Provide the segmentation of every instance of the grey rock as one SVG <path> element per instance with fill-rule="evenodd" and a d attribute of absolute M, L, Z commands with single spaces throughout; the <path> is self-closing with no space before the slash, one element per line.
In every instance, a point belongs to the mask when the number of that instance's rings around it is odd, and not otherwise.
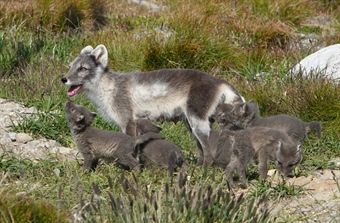
<path fill-rule="evenodd" d="M 340 167 L 340 158 L 335 158 L 333 159 L 329 161 L 328 160 L 327 166 L 328 168 L 333 169 L 338 169 L 339 171 Z"/>
<path fill-rule="evenodd" d="M 32 141 L 33 139 L 32 137 L 25 133 L 18 133 L 16 136 L 16 142 L 25 144 L 26 143 Z"/>
<path fill-rule="evenodd" d="M 18 133 L 10 131 L 13 124 L 16 125 L 22 122 L 25 118 L 30 117 L 37 113 L 37 109 L 33 107 L 26 108 L 20 103 L 14 100 L 8 100 L 0 98 L 0 154 L 6 153 L 14 155 L 20 158 L 24 158 L 29 159 L 36 161 L 49 158 L 52 156 L 63 159 L 72 160 L 76 159 L 77 150 L 70 148 L 60 146 L 58 142 L 54 140 L 48 140 L 45 138 L 34 139 L 26 133 Z"/>

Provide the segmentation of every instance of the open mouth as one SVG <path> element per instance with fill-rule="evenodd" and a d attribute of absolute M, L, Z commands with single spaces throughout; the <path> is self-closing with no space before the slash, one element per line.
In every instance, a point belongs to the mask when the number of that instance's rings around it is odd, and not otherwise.
<path fill-rule="evenodd" d="M 76 95 L 81 88 L 82 85 L 72 85 L 69 89 L 67 93 L 69 97 L 70 96 L 71 97 Z"/>

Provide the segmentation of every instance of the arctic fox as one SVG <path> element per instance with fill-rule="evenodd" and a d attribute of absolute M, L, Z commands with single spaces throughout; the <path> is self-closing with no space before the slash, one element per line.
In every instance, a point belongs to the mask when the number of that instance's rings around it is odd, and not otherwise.
<path fill-rule="evenodd" d="M 180 119 L 187 122 L 189 130 L 197 140 L 199 156 L 199 160 L 198 164 L 211 165 L 213 160 L 209 147 L 209 137 L 211 124 L 209 120 L 215 111 L 216 107 L 220 104 L 226 103 L 233 104 L 244 102 L 243 98 L 235 88 L 225 80 L 219 79 L 198 70 L 182 69 L 164 69 L 146 72 L 118 73 L 108 68 L 108 53 L 105 45 L 99 45 L 94 49 L 90 46 L 85 47 L 77 58 L 71 63 L 69 72 L 61 79 L 64 84 L 71 86 L 68 92 L 68 96 L 73 96 L 81 92 L 94 103 L 96 109 L 100 111 L 106 119 L 111 121 L 118 125 L 123 132 L 133 136 L 136 132 L 136 120 L 140 118 L 146 118 L 152 121 L 170 121 Z"/>
<path fill-rule="evenodd" d="M 185 157 L 181 149 L 176 145 L 172 142 L 168 141 L 164 139 L 156 139 L 154 140 L 148 141 L 144 143 L 139 146 L 141 155 L 145 160 L 145 162 L 149 162 L 149 161 L 157 163 L 158 165 L 167 169 L 170 176 L 173 174 L 175 167 L 179 166 L 181 168 L 181 172 L 185 175 L 188 170 L 188 165 Z M 162 128 L 153 124 L 150 120 L 144 119 L 137 119 L 137 135 L 141 135 L 145 134 L 149 132 L 159 133 L 162 129 Z"/>
<path fill-rule="evenodd" d="M 65 105 L 66 116 L 73 138 L 75 141 L 77 148 L 84 158 L 83 171 L 86 172 L 96 167 L 100 158 L 109 161 L 113 161 L 121 165 L 125 168 L 131 169 L 135 168 L 139 171 L 139 162 L 137 158 L 137 152 L 136 146 L 152 139 L 164 139 L 162 135 L 150 132 L 140 136 L 133 137 L 121 132 L 114 132 L 90 127 L 96 115 L 83 106 L 75 104 L 68 100 Z"/>
<path fill-rule="evenodd" d="M 231 140 L 231 147 L 229 150 L 231 154 L 226 170 L 227 181 L 232 188 L 236 186 L 233 180 L 233 172 L 236 170 L 241 182 L 244 187 L 246 187 L 246 169 L 248 165 L 252 160 L 257 159 L 259 163 L 259 171 L 261 179 L 266 179 L 268 170 L 268 161 L 274 161 L 277 168 L 283 176 L 288 176 L 295 167 L 302 161 L 303 157 L 302 146 L 297 142 L 291 139 L 285 132 L 265 127 L 253 127 L 243 130 L 235 131 L 223 130 L 220 135 L 227 137 Z"/>
<path fill-rule="evenodd" d="M 306 137 L 308 132 L 312 130 L 316 131 L 318 137 L 320 138 L 321 134 L 322 126 L 320 122 L 316 121 L 308 122 L 304 122 L 299 119 L 292 116 L 286 115 L 277 115 L 266 117 L 261 117 L 259 113 L 259 109 L 256 103 L 252 100 L 248 102 L 240 103 L 236 104 L 232 110 L 226 110 L 224 113 L 219 110 L 223 110 L 223 107 L 217 108 L 220 112 L 218 113 L 220 122 L 227 120 L 241 127 L 245 128 L 258 126 L 264 127 L 268 127 L 280 130 L 285 132 L 291 137 L 299 142 L 303 142 Z"/>

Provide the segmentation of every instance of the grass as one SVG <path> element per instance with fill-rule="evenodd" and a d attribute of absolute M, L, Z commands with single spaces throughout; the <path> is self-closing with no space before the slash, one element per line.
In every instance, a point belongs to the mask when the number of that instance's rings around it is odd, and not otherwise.
<path fill-rule="evenodd" d="M 323 126 L 323 136 L 319 141 L 312 132 L 304 145 L 305 160 L 299 167 L 298 174 L 326 167 L 329 160 L 340 155 L 339 126 L 339 113 L 340 103 L 338 93 L 339 85 L 315 76 L 309 78 L 295 77 L 286 74 L 301 58 L 316 50 L 319 45 L 339 43 L 340 37 L 339 15 L 340 9 L 336 1 L 318 1 L 314 0 L 282 1 L 265 0 L 247 1 L 162 1 L 164 11 L 152 12 L 143 7 L 127 1 L 108 1 L 78 0 L 53 2 L 49 0 L 37 1 L 0 1 L 0 98 L 16 99 L 29 107 L 35 106 L 39 113 L 13 127 L 12 131 L 29 133 L 36 137 L 43 137 L 56 140 L 64 146 L 74 146 L 65 118 L 63 107 L 67 99 L 66 90 L 60 80 L 68 70 L 68 65 L 86 45 L 104 44 L 109 50 L 109 68 L 119 71 L 149 70 L 163 68 L 189 68 L 202 70 L 232 83 L 247 100 L 253 99 L 259 104 L 262 115 L 289 114 L 306 121 L 314 120 L 321 121 Z M 169 179 L 164 171 L 155 168 L 146 170 L 136 177 L 129 171 L 122 177 L 121 168 L 111 164 L 102 164 L 96 172 L 84 176 L 78 163 L 51 158 L 37 162 L 25 160 L 5 154 L 0 155 L 0 198 L 0 220 L 11 223 L 11 217 L 27 211 L 27 206 L 49 212 L 60 217 L 60 222 L 76 213 L 83 213 L 86 218 L 85 222 L 103 222 L 110 220 L 138 222 L 142 221 L 171 222 L 193 221 L 197 222 L 248 221 L 273 221 L 270 210 L 259 213 L 255 208 L 265 195 L 269 200 L 299 195 L 303 189 L 283 182 L 275 186 L 271 181 L 255 182 L 257 170 L 250 168 L 248 172 L 253 191 L 240 197 L 228 189 L 223 170 L 213 167 L 206 172 L 194 165 L 197 161 L 196 144 L 182 123 L 174 124 L 164 122 L 162 134 L 169 140 L 181 147 L 190 165 L 190 180 L 183 185 L 178 185 L 178 179 Z M 300 39 L 298 33 L 317 34 L 316 44 L 305 49 L 297 47 Z M 94 123 L 96 127 L 118 131 L 117 127 L 105 121 L 99 116 Z M 74 101 L 95 111 L 92 104 L 80 95 Z M 18 204 L 24 212 L 4 211 L 12 203 Z M 322 23 L 313 23 L 313 18 L 321 18 Z M 249 215 L 239 214 L 249 209 Z M 32 218 L 35 212 L 26 215 Z M 124 213 L 117 217 L 116 212 Z M 100 196 L 106 200 L 96 199 Z M 27 221 L 35 221 L 29 217 Z"/>

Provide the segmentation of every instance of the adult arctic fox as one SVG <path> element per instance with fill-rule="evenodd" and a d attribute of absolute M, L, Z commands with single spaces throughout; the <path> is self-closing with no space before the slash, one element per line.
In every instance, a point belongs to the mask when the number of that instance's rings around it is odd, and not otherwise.
<path fill-rule="evenodd" d="M 70 70 L 62 80 L 63 84 L 71 86 L 68 92 L 68 96 L 74 96 L 82 91 L 94 104 L 97 110 L 101 112 L 106 119 L 112 121 L 120 127 L 123 132 L 134 136 L 136 132 L 136 120 L 139 118 L 146 118 L 152 121 L 165 120 L 170 121 L 174 118 L 186 121 L 189 129 L 197 141 L 200 156 L 199 163 L 209 167 L 212 164 L 213 160 L 209 147 L 210 124 L 209 119 L 214 113 L 217 106 L 223 103 L 236 104 L 244 101 L 242 97 L 234 87 L 226 81 L 219 79 L 200 71 L 185 69 L 164 69 L 146 72 L 122 73 L 118 73 L 108 68 L 108 53 L 105 45 L 99 45 L 94 49 L 90 46 L 85 47 L 80 54 L 70 65 Z"/>

